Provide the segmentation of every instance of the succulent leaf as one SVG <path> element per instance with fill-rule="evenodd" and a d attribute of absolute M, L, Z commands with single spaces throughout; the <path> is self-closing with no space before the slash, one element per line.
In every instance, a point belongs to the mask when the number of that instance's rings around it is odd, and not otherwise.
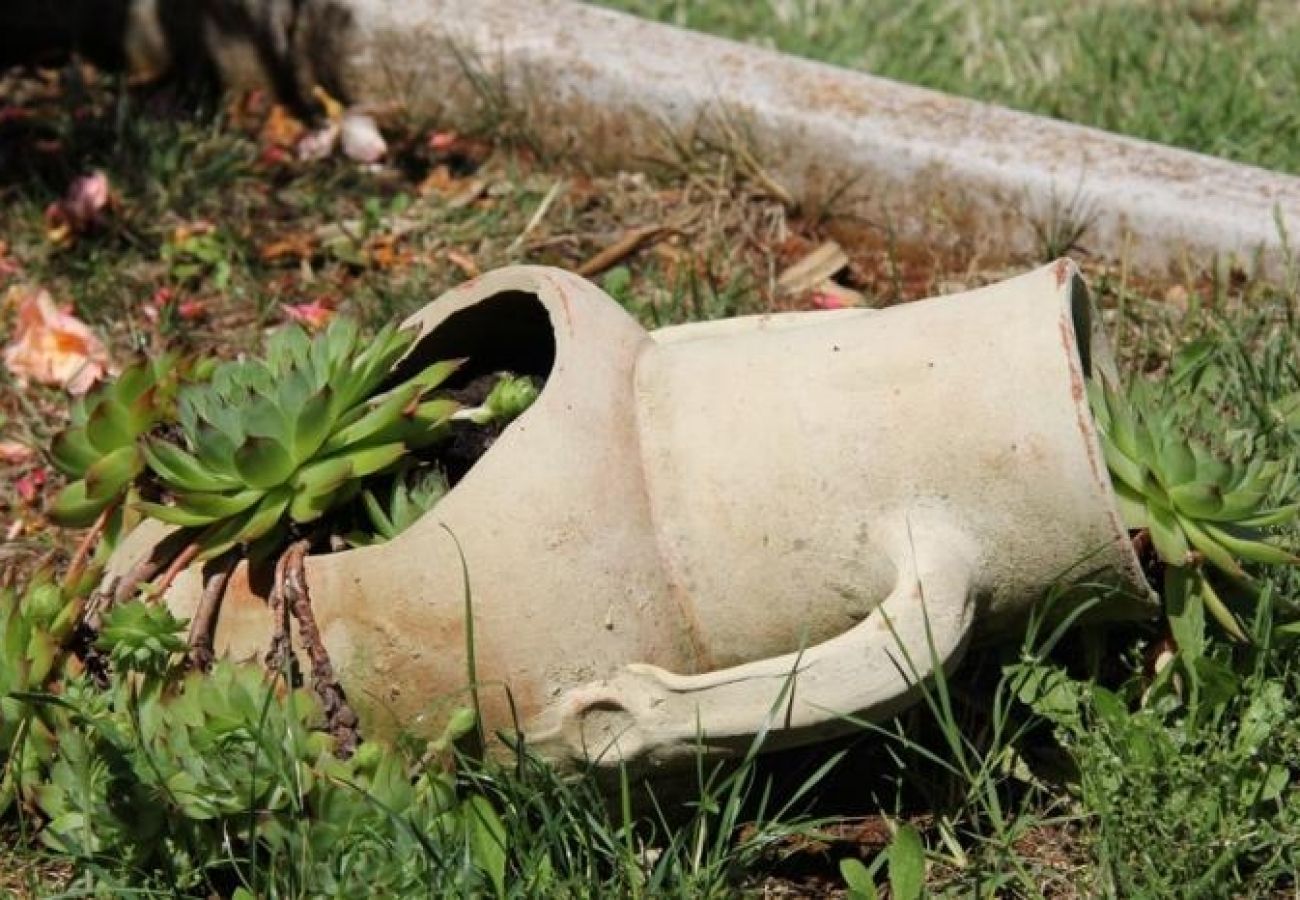
<path fill-rule="evenodd" d="M 1223 507 L 1223 495 L 1218 486 L 1210 483 L 1185 481 L 1173 485 L 1169 490 L 1169 498 L 1177 511 L 1199 518 L 1209 518 L 1217 514 Z"/>
<path fill-rule="evenodd" d="M 91 414 L 86 425 L 86 435 L 91 445 L 99 454 L 107 454 L 119 447 L 130 442 L 135 435 L 132 429 L 132 418 L 127 409 L 106 398 L 104 402 L 99 403 Z"/>
<path fill-rule="evenodd" d="M 1148 507 L 1150 535 L 1160 557 L 1173 566 L 1186 565 L 1190 550 L 1187 538 L 1175 515 L 1164 507 L 1152 505 Z"/>
<path fill-rule="evenodd" d="M 143 468 L 144 460 L 135 443 L 128 443 L 101 457 L 87 469 L 83 480 L 86 488 L 86 497 L 89 501 L 107 504 L 130 484 Z"/>
<path fill-rule="evenodd" d="M 294 457 L 286 446 L 274 438 L 265 436 L 251 436 L 235 454 L 234 459 L 236 470 L 248 485 L 265 490 L 283 483 L 297 468 Z"/>
<path fill-rule="evenodd" d="M 1216 541 L 1237 557 L 1254 562 L 1276 565 L 1293 565 L 1300 564 L 1300 559 L 1285 549 L 1240 529 L 1207 522 L 1204 527 L 1206 532 Z"/>
<path fill-rule="evenodd" d="M 420 389 L 419 385 L 407 383 L 392 391 L 356 421 L 332 434 L 324 444 L 322 450 L 327 453 L 342 450 L 371 441 L 385 430 L 399 423 L 403 412 L 416 398 Z"/>
<path fill-rule="evenodd" d="M 376 473 L 388 468 L 402 458 L 408 452 L 404 443 L 397 442 L 370 447 L 366 447 L 348 452 L 343 458 L 351 462 L 353 478 L 361 478 Z"/>
<path fill-rule="evenodd" d="M 50 517 L 57 523 L 66 527 L 81 527 L 91 525 L 108 504 L 104 501 L 91 500 L 87 495 L 87 486 L 85 481 L 79 480 L 69 484 L 57 494 L 49 510 Z"/>
<path fill-rule="evenodd" d="M 458 406 L 446 400 L 422 398 L 455 371 L 460 361 L 432 363 L 393 386 L 392 367 L 414 344 L 415 332 L 386 325 L 372 340 L 360 341 L 356 324 L 337 316 L 328 329 L 312 338 L 295 325 L 275 332 L 262 359 L 222 362 L 206 383 L 185 386 L 178 401 L 179 437 L 152 438 L 144 449 L 145 460 L 171 498 L 171 503 L 140 503 L 137 507 L 151 517 L 201 531 L 193 538 L 201 549 L 200 558 L 210 558 L 236 544 L 265 543 L 291 521 L 303 524 L 314 520 L 358 494 L 362 480 L 389 470 L 413 449 L 447 434 L 440 427 Z"/>
<path fill-rule="evenodd" d="M 373 534 L 355 533 L 349 536 L 349 541 L 355 545 L 365 545 L 393 539 L 416 522 L 441 499 L 448 489 L 446 477 L 436 468 L 424 469 L 410 469 L 398 473 L 389 485 L 385 500 L 381 501 L 372 490 L 365 490 L 360 499 Z"/>
<path fill-rule="evenodd" d="M 1176 439 L 1168 439 L 1162 442 L 1159 450 L 1158 465 L 1155 470 L 1165 485 L 1171 487 L 1191 482 L 1196 476 L 1196 461 L 1191 449 L 1187 444 Z"/>
<path fill-rule="evenodd" d="M 288 486 L 283 486 L 266 493 L 259 504 L 247 517 L 235 535 L 234 542 L 239 543 L 247 543 L 260 539 L 274 528 L 279 523 L 294 497 L 293 491 Z"/>
<path fill-rule="evenodd" d="M 1300 515 L 1300 504 L 1290 499 L 1294 486 L 1293 467 L 1256 455 L 1248 461 L 1220 459 L 1202 444 L 1186 439 L 1180 432 L 1172 409 L 1162 414 L 1154 409 L 1150 392 L 1140 383 L 1132 388 L 1127 400 L 1100 383 L 1089 385 L 1089 395 L 1121 512 L 1130 528 L 1148 530 L 1157 553 L 1167 566 L 1167 585 L 1187 584 L 1222 628 L 1236 639 L 1247 640 L 1239 621 L 1211 581 L 1220 573 L 1248 591 L 1256 585 L 1241 563 L 1300 565 L 1300 557 L 1267 536 L 1261 529 L 1289 524 Z M 1275 496 L 1286 499 L 1267 505 Z"/>
<path fill-rule="evenodd" d="M 79 477 L 102 455 L 90 444 L 84 428 L 69 428 L 56 436 L 51 445 L 50 452 L 53 463 L 65 474 L 74 477 Z"/>
<path fill-rule="evenodd" d="M 219 491 L 238 488 L 242 485 L 239 480 L 211 469 L 183 449 L 169 442 L 160 440 L 149 440 L 144 443 L 142 448 L 147 464 L 167 482 L 175 488 L 186 492 L 205 491 Z"/>
<path fill-rule="evenodd" d="M 334 401 L 334 392 L 328 384 L 297 406 L 299 410 L 293 431 L 293 451 L 296 458 L 300 460 L 308 459 L 318 451 L 329 435 L 332 423 L 330 411 Z"/>
<path fill-rule="evenodd" d="M 1209 579 L 1202 578 L 1198 579 L 1203 603 L 1205 608 L 1228 634 L 1240 642 L 1249 643 L 1249 638 L 1242 627 L 1238 618 L 1229 608 L 1215 590 Z"/>

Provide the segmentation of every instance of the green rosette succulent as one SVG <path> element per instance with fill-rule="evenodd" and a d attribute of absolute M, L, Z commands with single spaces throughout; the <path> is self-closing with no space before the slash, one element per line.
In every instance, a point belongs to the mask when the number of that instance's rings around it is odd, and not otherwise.
<path fill-rule="evenodd" d="M 236 545 L 247 545 L 263 539 L 272 544 L 288 523 L 309 524 L 354 495 L 361 480 L 392 468 L 412 450 L 440 440 L 459 405 L 450 399 L 427 396 L 458 368 L 460 361 L 436 362 L 378 394 L 392 375 L 393 365 L 412 347 L 416 332 L 387 326 L 371 339 L 361 340 L 355 323 L 341 316 L 313 340 L 297 325 L 281 329 L 270 339 L 265 358 L 226 362 L 217 367 L 207 382 L 184 387 L 177 402 L 178 438 L 153 437 L 142 445 L 147 464 L 170 494 L 172 503 L 144 502 L 138 508 L 151 517 L 196 531 L 197 559 L 213 557 Z"/>
<path fill-rule="evenodd" d="M 25 694 L 45 691 L 49 682 L 62 674 L 66 658 L 64 650 L 73 633 L 84 606 L 85 589 L 62 587 L 48 570 L 38 571 L 21 590 L 12 586 L 0 587 L 0 816 L 5 812 L 16 796 L 38 783 L 43 767 L 53 753 L 57 724 L 52 720 L 50 708 L 29 702 Z"/>
<path fill-rule="evenodd" d="M 1243 562 L 1295 565 L 1300 559 L 1269 528 L 1292 523 L 1300 511 L 1300 503 L 1273 504 L 1272 498 L 1292 494 L 1294 475 L 1280 461 L 1258 458 L 1245 462 L 1226 461 L 1215 456 L 1205 445 L 1186 439 L 1170 415 L 1157 415 L 1148 408 L 1144 394 L 1135 393 L 1132 400 L 1095 381 L 1089 385 L 1089 398 L 1098 425 L 1100 441 L 1123 517 L 1130 530 L 1147 530 L 1157 555 L 1167 566 L 1203 570 L 1206 565 L 1240 586 L 1253 591 L 1256 582 L 1243 567 Z M 1207 578 L 1200 578 L 1197 585 L 1208 611 L 1232 636 L 1245 640 L 1245 632 Z"/>
<path fill-rule="evenodd" d="M 396 475 L 385 491 L 378 493 L 369 489 L 363 491 L 360 498 L 369 532 L 355 532 L 347 536 L 348 542 L 355 546 L 363 546 L 391 540 L 411 526 L 443 497 L 448 489 L 447 477 L 437 468 L 410 469 Z"/>
<path fill-rule="evenodd" d="M 536 399 L 539 393 L 539 388 L 534 379 L 528 376 L 517 376 L 506 373 L 502 373 L 483 403 L 476 407 L 458 410 L 452 418 L 459 421 L 468 421 L 478 425 L 485 425 L 494 423 L 505 424 L 524 412 Z"/>
<path fill-rule="evenodd" d="M 91 524 L 108 508 L 121 502 L 146 465 L 141 446 L 142 439 L 171 413 L 177 384 L 177 357 L 172 353 L 150 360 L 140 360 L 125 369 L 116 379 L 102 383 L 72 404 L 69 426 L 55 438 L 49 451 L 54 465 L 71 480 L 54 500 L 49 514 L 61 526 L 83 526 Z"/>

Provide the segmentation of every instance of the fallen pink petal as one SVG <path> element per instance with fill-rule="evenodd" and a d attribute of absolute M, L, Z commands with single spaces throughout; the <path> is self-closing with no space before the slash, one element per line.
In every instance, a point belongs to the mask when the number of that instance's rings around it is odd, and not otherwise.
<path fill-rule="evenodd" d="M 451 149 L 454 145 L 458 138 L 458 133 L 450 131 L 439 131 L 431 134 L 428 139 L 428 145 L 430 149 L 439 152 L 444 152 Z"/>
<path fill-rule="evenodd" d="M 387 153 L 387 145 L 374 120 L 369 116 L 361 113 L 349 112 L 343 116 L 341 124 L 341 142 L 344 155 L 355 161 L 369 164 L 378 162 Z"/>
<path fill-rule="evenodd" d="M 0 440 L 0 464 L 9 465 L 22 465 L 28 463 L 36 457 L 36 452 L 34 448 L 14 440 Z"/>
<path fill-rule="evenodd" d="M 15 483 L 15 489 L 21 501 L 28 505 L 35 505 L 40 497 L 47 478 L 46 471 L 42 468 L 38 468 L 19 478 Z"/>
<path fill-rule="evenodd" d="M 203 301 L 194 299 L 181 301 L 177 307 L 177 312 L 180 318 L 184 321 L 197 321 L 206 318 L 208 313 L 206 305 Z"/>
<path fill-rule="evenodd" d="M 339 138 L 341 128 L 338 122 L 329 122 L 324 126 L 303 136 L 298 142 L 296 150 L 298 158 L 303 161 L 317 161 L 329 157 L 333 152 Z"/>
<path fill-rule="evenodd" d="M 287 319 L 302 325 L 311 330 L 317 330 L 326 326 L 334 314 L 334 310 L 319 301 L 312 301 L 307 303 L 295 304 L 282 304 L 281 308 Z"/>
<path fill-rule="evenodd" d="M 828 310 L 843 309 L 848 307 L 848 303 L 841 297 L 829 292 L 818 291 L 813 294 L 810 299 L 810 303 L 814 308 L 822 310 Z"/>
<path fill-rule="evenodd" d="M 84 394 L 109 371 L 110 359 L 105 346 L 86 324 L 68 312 L 59 309 L 47 291 L 29 286 L 14 286 L 6 296 L 6 304 L 15 306 L 17 320 L 13 337 L 3 350 L 3 363 L 21 384 L 30 381 L 63 387 L 74 395 Z"/>
<path fill-rule="evenodd" d="M 108 177 L 102 172 L 95 172 L 89 175 L 78 177 L 72 182 L 63 201 L 64 211 L 74 229 L 80 231 L 87 229 L 98 221 L 102 212 L 108 204 L 110 195 Z"/>
<path fill-rule="evenodd" d="M 9 247 L 5 241 L 0 240 L 0 278 L 6 278 L 21 274 L 23 270 L 22 264 L 14 257 L 9 252 Z"/>

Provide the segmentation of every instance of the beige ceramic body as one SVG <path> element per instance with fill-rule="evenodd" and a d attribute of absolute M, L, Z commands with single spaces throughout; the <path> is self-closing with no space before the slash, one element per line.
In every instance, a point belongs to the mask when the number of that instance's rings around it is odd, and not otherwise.
<path fill-rule="evenodd" d="M 424 333 L 416 357 L 520 353 L 549 378 L 537 401 L 428 515 L 388 544 L 308 558 L 307 575 L 318 621 L 340 678 L 369 733 L 436 729 L 448 710 L 467 701 L 464 563 L 468 571 L 480 696 L 489 729 L 522 729 L 535 747 L 559 763 L 631 761 L 666 765 L 699 742 L 728 751 L 773 724 L 772 746 L 807 741 L 844 729 L 839 713 L 886 716 L 911 699 L 914 679 L 956 661 L 971 637 L 1015 633 L 1054 584 L 1087 576 L 1122 590 L 1100 614 L 1125 618 L 1150 612 L 1149 596 L 1118 516 L 1084 394 L 1085 362 L 1107 358 L 1087 325 L 1088 303 L 1073 267 L 1063 262 L 987 288 L 886 310 L 791 314 L 676 327 L 649 334 L 592 284 L 554 269 L 507 268 L 462 285 L 412 317 Z M 241 566 L 229 588 L 217 630 L 217 649 L 238 657 L 260 658 L 271 630 L 263 581 Z M 176 582 L 167 600 L 182 615 L 194 611 L 201 575 L 193 569 Z M 120 550 L 114 566 L 126 568 L 157 539 L 143 528 Z"/>

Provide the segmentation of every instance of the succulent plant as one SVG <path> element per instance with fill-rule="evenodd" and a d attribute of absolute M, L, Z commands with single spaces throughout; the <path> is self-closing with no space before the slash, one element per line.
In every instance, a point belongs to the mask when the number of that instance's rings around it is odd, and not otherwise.
<path fill-rule="evenodd" d="M 539 388 L 533 379 L 528 376 L 517 376 L 507 373 L 502 373 L 484 401 L 480 406 L 458 410 L 451 418 L 458 421 L 467 421 L 480 425 L 486 425 L 492 423 L 505 424 L 517 417 L 531 405 L 539 394 Z"/>
<path fill-rule="evenodd" d="M 176 619 L 165 605 L 135 601 L 115 606 L 107 614 L 95 643 L 97 648 L 107 653 L 116 672 L 133 672 L 156 676 L 164 673 L 173 655 L 186 650 L 186 643 L 181 634 L 182 622 Z"/>
<path fill-rule="evenodd" d="M 391 540 L 411 526 L 440 500 L 448 489 L 447 478 L 439 468 L 427 467 L 397 472 L 380 501 L 373 490 L 363 490 L 360 500 L 367 518 L 368 530 L 348 534 L 348 542 L 355 546 L 362 546 Z"/>
<path fill-rule="evenodd" d="M 137 362 L 125 369 L 115 380 L 104 382 L 72 404 L 70 425 L 53 440 L 50 453 L 54 464 L 72 481 L 56 496 L 50 514 L 61 526 L 89 526 L 105 510 L 121 501 L 146 464 L 141 451 L 141 439 L 170 414 L 177 383 L 177 357 L 171 354 Z"/>
<path fill-rule="evenodd" d="M 1095 381 L 1089 387 L 1090 400 L 1099 428 L 1101 444 L 1123 516 L 1129 528 L 1146 530 L 1160 559 L 1168 566 L 1204 570 L 1203 562 L 1244 588 L 1254 588 L 1254 581 L 1242 566 L 1242 561 L 1269 564 L 1298 564 L 1300 559 L 1276 537 L 1264 530 L 1293 522 L 1300 511 L 1300 503 L 1270 505 L 1274 496 L 1291 494 L 1295 475 L 1277 460 L 1224 461 L 1199 442 L 1188 440 L 1174 424 L 1172 416 L 1154 414 L 1140 390 L 1130 399 Z M 1207 578 L 1198 582 L 1207 610 L 1233 635 L 1244 640 L 1244 632 Z"/>
<path fill-rule="evenodd" d="M 70 591 L 61 586 L 48 571 L 42 570 L 33 576 L 21 590 L 11 586 L 0 587 L 0 816 L 4 813 L 16 795 L 38 781 L 41 767 L 53 752 L 57 727 L 43 713 L 49 710 L 29 702 L 22 694 L 42 691 L 50 680 L 60 672 L 66 658 L 62 651 L 72 635 L 84 604 L 84 591 Z"/>
<path fill-rule="evenodd" d="M 11 691 L 34 689 L 42 685 L 54 668 L 60 647 L 71 636 L 83 604 L 81 595 L 68 592 L 46 572 L 38 572 L 21 591 L 11 587 L 0 589 L 0 664 L 0 698 L 6 698 Z M 5 719 L 0 712 L 0 724 Z"/>
<path fill-rule="evenodd" d="M 287 522 L 310 523 L 357 491 L 359 480 L 391 468 L 411 450 L 439 440 L 458 405 L 449 399 L 426 397 L 457 369 L 460 361 L 436 362 L 374 397 L 390 377 L 392 367 L 415 341 L 415 332 L 386 326 L 373 339 L 362 341 L 354 322 L 340 317 L 313 340 L 297 325 L 282 328 L 269 340 L 266 358 L 222 363 L 207 382 L 183 388 L 178 401 L 179 440 L 156 437 L 145 442 L 142 450 L 150 468 L 172 496 L 172 504 L 145 502 L 138 505 L 148 516 L 198 531 L 198 559 L 212 558 L 234 545 L 272 539 Z"/>

